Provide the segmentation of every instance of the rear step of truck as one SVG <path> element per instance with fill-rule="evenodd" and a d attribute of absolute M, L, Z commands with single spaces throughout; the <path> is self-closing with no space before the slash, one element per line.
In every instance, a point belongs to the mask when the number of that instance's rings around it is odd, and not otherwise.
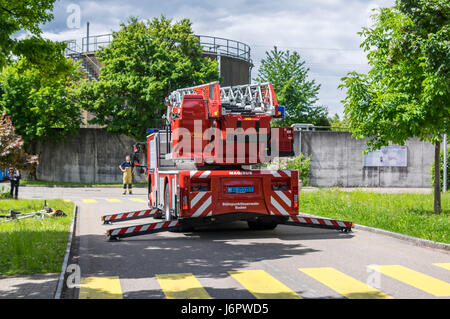
<path fill-rule="evenodd" d="M 226 214 L 209 217 L 187 218 L 178 219 L 178 220 L 158 222 L 110 229 L 106 232 L 107 238 L 111 241 L 118 240 L 121 238 L 131 237 L 166 231 L 186 231 L 191 230 L 197 227 L 202 227 L 214 224 L 224 223 L 241 220 L 250 221 L 255 221 L 263 218 L 277 224 L 281 224 L 293 226 L 321 228 L 324 229 L 333 229 L 345 232 L 350 232 L 353 226 L 353 222 L 328 219 L 299 216 L 273 216 L 269 217 L 264 215 L 252 213 L 233 213 L 231 214 Z M 101 217 L 105 224 L 115 221 L 119 221 L 130 220 L 140 218 L 152 217 L 161 212 L 157 209 L 150 210 L 108 215 Z M 153 213 L 143 214 L 148 211 L 156 211 Z"/>

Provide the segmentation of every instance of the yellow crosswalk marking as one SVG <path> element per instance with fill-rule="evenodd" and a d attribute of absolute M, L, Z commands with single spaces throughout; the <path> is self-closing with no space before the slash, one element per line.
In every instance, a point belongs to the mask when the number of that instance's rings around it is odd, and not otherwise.
<path fill-rule="evenodd" d="M 157 280 L 167 299 L 212 299 L 196 278 L 192 273 L 180 273 L 178 274 L 160 274 L 156 275 Z"/>
<path fill-rule="evenodd" d="M 111 199 L 106 199 L 106 201 L 111 202 L 121 202 L 121 200 L 117 199 L 113 199 L 115 198 Z"/>
<path fill-rule="evenodd" d="M 85 277 L 87 278 L 82 278 L 81 282 L 79 295 L 79 299 L 122 299 L 122 291 L 120 282 L 119 277 Z"/>
<path fill-rule="evenodd" d="M 258 299 L 301 299 L 301 297 L 292 290 L 266 272 L 262 270 L 247 270 L 243 271 L 229 271 L 229 274 L 235 279 Z"/>
<path fill-rule="evenodd" d="M 380 272 L 385 275 L 424 291 L 435 296 L 441 297 L 446 296 L 450 296 L 450 284 L 446 282 L 439 280 L 435 278 L 421 273 L 400 265 L 387 265 L 383 266 L 370 266 L 368 267 Z"/>
<path fill-rule="evenodd" d="M 352 299 L 387 299 L 392 297 L 380 291 L 333 268 L 329 267 L 322 267 L 320 268 L 299 268 L 299 270 L 337 292 L 347 298 Z"/>
<path fill-rule="evenodd" d="M 433 265 L 449 270 L 450 270 L 450 263 L 434 263 Z"/>
<path fill-rule="evenodd" d="M 83 199 L 83 202 L 86 203 L 96 203 L 98 202 L 94 199 Z"/>
<path fill-rule="evenodd" d="M 145 200 L 137 198 L 129 198 L 130 201 L 143 202 L 145 202 Z"/>

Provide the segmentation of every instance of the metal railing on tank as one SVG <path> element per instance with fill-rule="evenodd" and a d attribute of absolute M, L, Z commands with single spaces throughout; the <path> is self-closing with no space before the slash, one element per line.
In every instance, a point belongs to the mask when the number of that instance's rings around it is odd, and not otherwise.
<path fill-rule="evenodd" d="M 198 39 L 200 44 L 203 48 L 203 53 L 225 56 L 241 59 L 251 63 L 251 53 L 250 46 L 244 43 L 237 41 L 224 38 L 201 35 L 195 35 Z M 105 34 L 101 35 L 97 35 L 82 38 L 82 52 L 90 52 L 97 51 L 98 49 L 107 45 L 112 41 L 112 34 Z"/>
<path fill-rule="evenodd" d="M 244 60 L 251 63 L 250 46 L 244 43 L 238 41 L 222 38 L 217 37 L 200 35 L 196 35 L 199 41 L 202 46 L 205 53 L 209 53 L 217 55 L 227 56 Z"/>

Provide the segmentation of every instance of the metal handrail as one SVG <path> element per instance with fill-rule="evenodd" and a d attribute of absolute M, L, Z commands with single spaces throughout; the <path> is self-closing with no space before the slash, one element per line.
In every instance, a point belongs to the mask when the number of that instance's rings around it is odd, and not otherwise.
<path fill-rule="evenodd" d="M 199 41 L 200 44 L 203 48 L 204 53 L 231 57 L 241 59 L 251 63 L 251 51 L 250 46 L 242 42 L 218 37 L 199 35 L 195 35 Z M 92 36 L 82 38 L 82 52 L 93 52 L 104 46 L 108 45 L 112 40 L 112 33 Z M 69 41 L 75 41 L 74 39 Z"/>
<path fill-rule="evenodd" d="M 82 38 L 82 51 L 85 52 L 96 51 L 100 48 L 107 45 L 111 42 L 112 38 L 112 34 L 103 34 L 101 35 L 91 36 Z"/>
<path fill-rule="evenodd" d="M 70 41 L 65 41 L 68 45 L 65 50 L 65 53 L 66 57 L 71 56 L 82 56 L 91 62 L 91 66 L 92 65 L 96 68 L 98 73 L 100 72 L 100 67 L 83 51 L 81 51 L 81 52 L 77 50 L 77 46 L 75 40 L 68 40 Z M 72 47 L 69 47 L 70 44 Z M 69 52 L 70 50 L 70 54 Z"/>
<path fill-rule="evenodd" d="M 199 41 L 203 48 L 205 53 L 212 53 L 218 55 L 228 56 L 241 59 L 251 63 L 250 51 L 251 52 L 250 46 L 242 42 L 237 41 L 224 38 L 210 36 L 200 35 L 196 35 Z"/>

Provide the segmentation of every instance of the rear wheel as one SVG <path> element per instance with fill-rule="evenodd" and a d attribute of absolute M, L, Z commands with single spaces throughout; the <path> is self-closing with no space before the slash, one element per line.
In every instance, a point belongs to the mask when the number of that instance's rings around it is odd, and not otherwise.
<path fill-rule="evenodd" d="M 272 222 L 254 221 L 247 221 L 248 225 L 251 230 L 272 230 L 276 228 L 278 224 L 276 222 Z"/>

